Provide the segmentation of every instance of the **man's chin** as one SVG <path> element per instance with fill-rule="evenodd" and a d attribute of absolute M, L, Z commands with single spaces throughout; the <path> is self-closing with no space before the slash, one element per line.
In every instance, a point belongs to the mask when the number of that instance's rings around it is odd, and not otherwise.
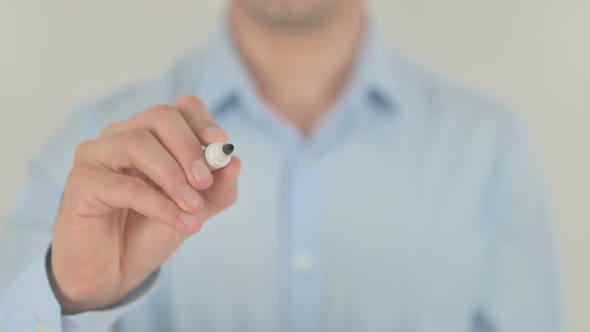
<path fill-rule="evenodd" d="M 329 19 L 346 0 L 319 0 L 313 1 L 309 0 L 305 1 L 281 0 L 267 1 L 269 0 L 235 0 L 245 7 L 246 10 L 258 20 L 267 25 L 270 25 L 276 28 L 287 29 L 299 29 L 311 27 L 319 25 Z"/>

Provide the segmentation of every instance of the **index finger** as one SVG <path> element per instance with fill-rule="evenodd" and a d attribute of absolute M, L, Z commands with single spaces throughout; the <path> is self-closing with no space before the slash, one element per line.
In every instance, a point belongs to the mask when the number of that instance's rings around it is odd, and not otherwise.
<path fill-rule="evenodd" d="M 183 95 L 176 100 L 173 104 L 173 107 L 177 108 L 184 119 L 189 126 L 203 145 L 206 145 L 217 142 L 227 142 L 227 134 L 212 120 L 208 110 L 200 99 L 191 95 Z"/>

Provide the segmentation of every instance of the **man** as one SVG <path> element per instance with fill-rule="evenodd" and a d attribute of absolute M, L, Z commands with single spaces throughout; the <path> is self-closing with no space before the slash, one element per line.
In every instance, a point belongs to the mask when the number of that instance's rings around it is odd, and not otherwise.
<path fill-rule="evenodd" d="M 5 240 L 0 325 L 7 331 L 105 331 L 113 326 L 123 331 L 558 331 L 560 318 L 550 226 L 542 184 L 519 122 L 499 104 L 438 78 L 387 48 L 367 18 L 365 0 L 320 0 L 292 1 L 236 0 L 229 3 L 226 27 L 200 53 L 192 54 L 158 78 L 122 91 L 77 110 L 32 165 L 29 179 L 9 220 L 8 235 Z M 228 166 L 211 174 L 204 161 L 201 146 L 231 138 L 238 154 Z M 236 201 L 239 172 L 240 195 Z"/>

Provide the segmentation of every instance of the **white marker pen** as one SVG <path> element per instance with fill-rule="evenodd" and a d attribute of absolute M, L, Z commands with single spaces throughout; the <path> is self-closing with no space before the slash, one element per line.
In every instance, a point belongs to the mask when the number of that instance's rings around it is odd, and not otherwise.
<path fill-rule="evenodd" d="M 205 160 L 210 170 L 213 171 L 220 169 L 228 165 L 231 159 L 231 155 L 234 150 L 234 145 L 232 144 L 220 142 L 216 142 L 208 145 L 204 148 L 204 152 Z"/>

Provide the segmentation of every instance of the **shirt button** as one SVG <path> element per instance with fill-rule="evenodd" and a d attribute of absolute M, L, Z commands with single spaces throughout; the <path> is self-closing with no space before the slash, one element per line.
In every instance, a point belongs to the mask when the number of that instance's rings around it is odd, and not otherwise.
<path fill-rule="evenodd" d="M 293 258 L 293 266 L 296 271 L 301 272 L 306 272 L 312 269 L 314 264 L 313 258 L 310 254 L 304 253 L 298 253 L 300 254 L 296 254 Z"/>
<path fill-rule="evenodd" d="M 39 323 L 40 324 L 37 324 L 36 328 L 36 332 L 48 332 L 48 331 L 47 327 L 43 324 Z"/>

